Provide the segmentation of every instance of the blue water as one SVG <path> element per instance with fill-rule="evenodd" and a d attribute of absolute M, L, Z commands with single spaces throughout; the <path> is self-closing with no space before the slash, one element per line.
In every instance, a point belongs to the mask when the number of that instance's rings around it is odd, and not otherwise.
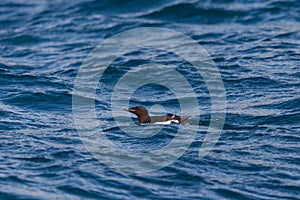
<path fill-rule="evenodd" d="M 300 199 L 300 56 L 300 1 L 294 0 L 198 1 L 107 1 L 63 1 L 59 0 L 47 1 L 37 1 L 1 0 L 0 5 L 0 131 L 0 199 Z M 111 112 L 109 96 L 114 85 L 130 66 L 156 62 L 167 65 L 174 65 L 182 69 L 182 73 L 191 74 L 189 81 L 195 88 L 202 115 L 192 116 L 191 121 L 200 120 L 199 129 L 193 142 L 188 151 L 172 164 L 156 171 L 145 174 L 119 173 L 99 161 L 87 150 L 79 136 L 73 122 L 72 109 L 72 98 L 74 81 L 81 64 L 94 47 L 105 39 L 123 31 L 139 27 L 163 27 L 182 32 L 197 41 L 206 49 L 220 71 L 225 86 L 227 101 L 226 121 L 218 142 L 212 151 L 206 157 L 199 159 L 198 152 L 210 121 L 211 111 L 209 94 L 203 80 L 198 76 L 193 77 L 193 69 L 170 53 L 145 50 L 130 53 L 115 61 L 98 87 L 96 98 L 105 96 L 106 101 L 96 101 L 97 118 L 106 122 L 106 133 L 108 138 L 121 147 L 138 151 L 156 149 L 163 147 L 174 138 L 179 125 L 173 125 L 163 128 L 161 132 L 149 140 L 131 137 L 125 137 L 115 124 Z M 168 89 L 155 85 L 147 85 L 136 91 L 130 101 L 131 105 L 142 105 L 148 108 L 157 103 L 162 104 L 167 112 L 178 113 L 178 100 Z"/>

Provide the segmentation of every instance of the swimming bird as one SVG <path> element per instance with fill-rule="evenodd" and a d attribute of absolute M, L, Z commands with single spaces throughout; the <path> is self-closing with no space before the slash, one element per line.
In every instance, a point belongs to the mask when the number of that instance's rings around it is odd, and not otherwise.
<path fill-rule="evenodd" d="M 180 124 L 180 123 L 187 122 L 187 119 L 191 117 L 189 116 L 180 116 L 172 114 L 169 114 L 161 116 L 149 116 L 147 109 L 142 106 L 137 106 L 127 109 L 123 109 L 126 111 L 130 112 L 134 114 L 138 117 L 139 124 L 151 124 L 149 123 L 158 124 L 171 124 L 172 122 Z"/>

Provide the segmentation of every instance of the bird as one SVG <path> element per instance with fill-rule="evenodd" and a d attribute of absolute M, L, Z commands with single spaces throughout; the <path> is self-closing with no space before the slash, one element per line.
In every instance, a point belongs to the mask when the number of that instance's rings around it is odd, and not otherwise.
<path fill-rule="evenodd" d="M 186 123 L 187 121 L 191 116 L 180 116 L 172 114 L 169 114 L 161 116 L 149 116 L 148 112 L 146 108 L 142 106 L 138 106 L 127 109 L 124 109 L 124 110 L 134 114 L 138 117 L 138 120 L 139 124 L 170 124 L 173 122 L 178 124 L 182 123 Z"/>

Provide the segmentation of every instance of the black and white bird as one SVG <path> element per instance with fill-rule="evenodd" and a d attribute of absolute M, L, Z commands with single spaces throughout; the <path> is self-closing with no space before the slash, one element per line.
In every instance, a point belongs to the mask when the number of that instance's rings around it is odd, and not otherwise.
<path fill-rule="evenodd" d="M 149 116 L 148 112 L 145 107 L 140 106 L 136 106 L 125 110 L 134 114 L 138 117 L 139 124 L 151 124 L 149 123 L 156 124 L 171 124 L 172 122 L 177 123 L 182 123 L 187 122 L 188 118 L 190 118 L 190 116 L 180 116 L 172 114 L 169 114 L 161 116 Z"/>

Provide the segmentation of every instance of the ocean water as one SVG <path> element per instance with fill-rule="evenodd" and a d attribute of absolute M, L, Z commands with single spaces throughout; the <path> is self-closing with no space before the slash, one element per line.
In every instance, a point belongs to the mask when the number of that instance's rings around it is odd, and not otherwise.
<path fill-rule="evenodd" d="M 197 1 L 107 1 L 78 0 L 70 1 L 1 0 L 0 5 L 0 131 L 0 199 L 274 199 L 300 199 L 300 23 L 300 1 L 293 0 Z M 195 108 L 191 108 L 190 124 L 184 126 L 187 132 L 197 129 L 192 142 L 183 154 L 168 165 L 147 173 L 124 173 L 101 161 L 82 138 L 75 123 L 72 102 L 76 77 L 82 65 L 92 50 L 104 40 L 122 32 L 141 27 L 164 28 L 182 33 L 196 41 L 206 50 L 220 72 L 225 90 L 227 106 L 224 126 L 216 144 L 206 157 L 199 158 L 198 154 L 207 132 L 212 116 L 212 101 L 206 82 L 187 61 L 171 52 L 155 50 L 147 48 L 129 52 L 116 59 L 105 71 L 97 86 L 95 95 L 84 94 L 80 97 L 94 102 L 96 116 L 100 125 L 99 134 L 103 134 L 118 148 L 131 152 L 148 152 L 165 147 L 174 140 L 181 125 L 174 124 L 160 127 L 138 126 L 138 138 L 125 133 L 130 126 L 116 123 L 111 100 L 115 86 L 124 74 L 137 66 L 154 63 L 167 66 L 150 74 L 145 73 L 135 78 L 164 77 L 168 81 L 168 67 L 175 67 L 191 84 L 199 105 L 199 115 L 194 115 Z M 168 88 L 158 84 L 145 84 L 133 92 L 129 102 L 130 106 L 142 105 L 155 114 L 166 112 L 177 114 L 190 114 L 180 112 L 180 98 Z M 117 114 L 120 119 L 128 119 L 127 113 L 121 109 Z M 159 133 L 146 138 L 141 138 L 157 128 Z M 131 82 L 124 82 L 120 89 L 127 89 Z M 111 154 L 103 148 L 102 156 Z M 94 140 L 100 145 L 104 141 Z"/>

